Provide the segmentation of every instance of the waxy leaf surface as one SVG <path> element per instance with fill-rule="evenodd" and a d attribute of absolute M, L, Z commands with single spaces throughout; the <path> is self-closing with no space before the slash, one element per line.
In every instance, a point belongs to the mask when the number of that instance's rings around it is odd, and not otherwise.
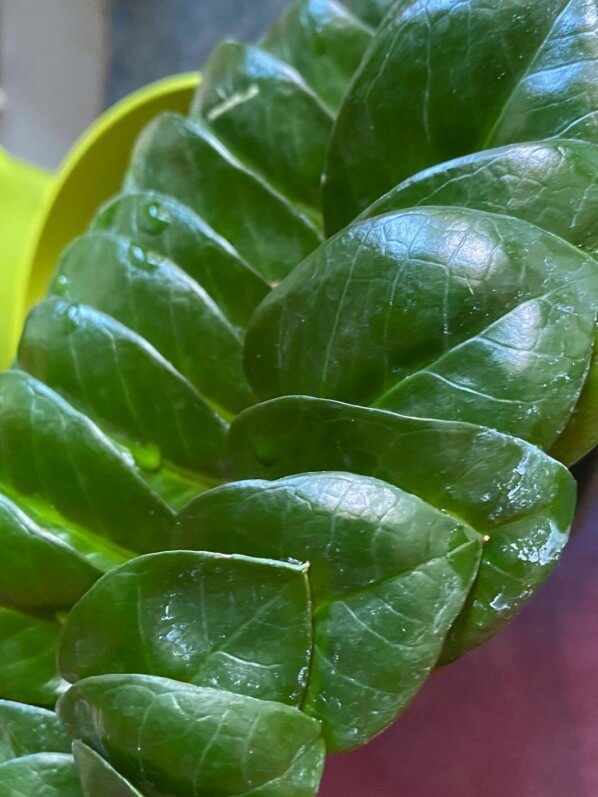
<path fill-rule="evenodd" d="M 227 425 L 205 401 L 194 386 L 140 336 L 106 314 L 84 305 L 74 304 L 52 297 L 37 305 L 28 318 L 19 347 L 19 365 L 80 408 L 100 426 L 128 445 L 133 452 L 150 440 L 159 453 L 159 466 L 163 460 L 199 479 L 220 479 L 226 474 L 225 443 Z M 110 391 L 105 385 L 114 385 Z"/>
<path fill-rule="evenodd" d="M 104 759 L 91 748 L 76 740 L 73 744 L 73 755 L 85 797 L 143 797 L 142 793 L 136 789 Z"/>
<path fill-rule="evenodd" d="M 148 797 L 163 793 L 177 797 L 228 797 L 313 797 L 317 790 L 323 767 L 324 749 L 319 723 L 292 707 L 212 689 L 201 688 L 166 679 L 140 675 L 110 675 L 84 679 L 73 686 L 58 703 L 58 713 L 71 735 L 93 748 Z"/>
<path fill-rule="evenodd" d="M 557 235 L 594 256 L 598 253 L 598 227 L 595 222 L 595 212 L 598 205 L 598 146 L 584 141 L 557 139 L 511 145 L 467 155 L 429 168 L 400 183 L 370 206 L 361 217 L 367 218 L 417 206 L 451 206 L 466 207 L 522 219 Z"/>
<path fill-rule="evenodd" d="M 477 574 L 482 540 L 472 529 L 408 493 L 375 479 L 340 473 L 323 473 L 296 476 L 274 482 L 250 481 L 227 485 L 203 494 L 181 513 L 176 541 L 182 547 L 242 553 L 310 563 L 309 576 L 313 592 L 314 649 L 303 710 L 322 721 L 329 750 L 347 749 L 362 744 L 396 719 L 436 663 L 450 627 L 460 611 Z"/>
<path fill-rule="evenodd" d="M 472 424 L 406 417 L 394 413 L 308 397 L 297 396 L 270 401 L 242 413 L 231 427 L 231 443 L 239 476 L 258 476 L 271 479 L 300 472 L 342 469 L 379 478 L 417 496 L 438 509 L 446 511 L 476 529 L 486 540 L 478 576 L 460 615 L 449 634 L 442 657 L 444 661 L 451 660 L 490 637 L 518 612 L 553 569 L 565 544 L 574 513 L 575 483 L 566 468 L 524 441 Z"/>
<path fill-rule="evenodd" d="M 305 689 L 312 645 L 311 610 L 305 566 L 243 557 L 188 551 L 173 551 L 139 558 L 105 575 L 71 611 L 67 619 L 59 650 L 59 668 L 69 681 L 109 673 L 139 673 L 171 678 L 180 681 L 293 705 L 300 703 Z"/>
<path fill-rule="evenodd" d="M 68 609 L 99 574 L 140 553 L 168 548 L 174 512 L 203 490 L 230 477 L 224 442 L 229 418 L 256 400 L 243 372 L 242 357 L 246 324 L 269 289 L 322 241 L 319 182 L 334 111 L 369 42 L 382 7 L 377 1 L 349 10 L 333 0 L 298 0 L 257 48 L 231 43 L 218 48 L 210 62 L 190 119 L 170 113 L 152 122 L 135 150 L 122 193 L 100 208 L 88 231 L 64 252 L 48 299 L 30 314 L 15 365 L 22 373 L 0 376 L 0 489 L 3 494 L 0 533 L 10 553 L 0 571 L 0 604 L 6 607 L 0 645 L 11 659 L 0 682 L 0 697 L 53 704 L 61 686 L 50 649 L 60 630 L 56 612 Z"/>
<path fill-rule="evenodd" d="M 72 756 L 63 754 L 51 753 L 40 753 L 33 755 L 25 756 L 0 764 L 0 792 L 3 797 L 84 797 Z"/>
<path fill-rule="evenodd" d="M 48 517 L 61 513 L 66 522 L 89 529 L 92 534 L 115 544 L 114 559 L 122 561 L 124 548 L 142 552 L 163 548 L 172 522 L 173 512 L 157 495 L 148 489 L 138 472 L 132 457 L 124 453 L 101 432 L 90 419 L 78 411 L 41 382 L 19 371 L 9 371 L 0 375 L 0 485 L 23 499 L 37 501 L 43 513 L 43 503 L 48 503 Z M 74 528 L 70 538 L 73 545 L 78 536 Z M 112 552 L 108 545 L 106 551 L 109 556 Z"/>
<path fill-rule="evenodd" d="M 0 495 L 0 544 L 3 554 L 0 564 L 0 605 L 16 607 L 29 612 L 57 611 L 68 608 L 89 589 L 102 572 L 65 540 L 42 527 L 6 497 Z"/>
<path fill-rule="evenodd" d="M 489 4 L 486 0 L 422 0 L 399 4 L 387 18 L 359 70 L 340 111 L 332 139 L 325 182 L 325 213 L 329 231 L 337 230 L 398 183 L 424 169 L 462 155 L 508 144 L 558 137 L 581 139 L 598 143 L 598 23 L 595 0 L 498 0 Z"/>
<path fill-rule="evenodd" d="M 593 350 L 598 296 L 598 262 L 561 239 L 517 219 L 461 208 L 423 208 L 396 212 L 357 223 L 330 240 L 307 259 L 257 309 L 248 332 L 246 354 L 248 373 L 257 392 L 264 397 L 297 393 L 368 404 L 410 415 L 460 420 L 491 426 L 545 447 L 552 445 L 568 421 L 582 389 Z"/>
<path fill-rule="evenodd" d="M 391 8 L 404 6 L 410 0 L 345 0 L 345 4 L 356 14 L 357 14 L 366 22 L 374 27 L 378 26 L 382 21 Z"/>
<path fill-rule="evenodd" d="M 242 350 L 242 335 L 238 328 L 232 325 L 207 293 L 172 262 L 111 233 L 89 233 L 72 243 L 63 256 L 53 290 L 65 296 L 74 304 L 86 304 L 110 316 L 146 339 L 156 349 L 209 400 L 232 411 L 251 403 L 251 392 L 243 377 L 241 362 Z"/>
<path fill-rule="evenodd" d="M 189 206 L 219 234 L 227 239 L 244 258 L 268 281 L 281 279 L 319 243 L 322 237 L 313 222 L 259 175 L 252 171 L 218 139 L 205 122 L 169 114 L 161 117 L 144 133 L 139 141 L 126 185 L 126 190 L 148 190 L 166 193 Z M 203 190 L 205 184 L 210 184 L 210 192 Z M 258 218 L 255 212 L 255 207 L 261 210 Z"/>
<path fill-rule="evenodd" d="M 332 127 L 332 116 L 298 72 L 274 55 L 259 48 L 233 42 L 225 42 L 214 50 L 205 68 L 204 78 L 197 92 L 191 116 L 206 120 L 214 132 L 236 155 L 268 177 L 272 184 L 292 201 L 309 206 L 319 204 L 320 182 L 325 160 L 327 146 Z"/>
<path fill-rule="evenodd" d="M 0 608 L 0 660 L 2 664 L 0 671 L 0 694 L 9 696 L 15 701 L 40 705 L 53 705 L 58 695 L 66 688 L 66 684 L 58 674 L 56 666 L 56 652 L 61 628 L 57 621 L 39 619 L 11 609 Z"/>
<path fill-rule="evenodd" d="M 260 42 L 260 46 L 292 65 L 317 94 L 324 105 L 336 112 L 349 82 L 360 63 L 364 53 L 371 40 L 373 32 L 367 23 L 335 0 L 299 0 L 290 5 Z"/>
<path fill-rule="evenodd" d="M 91 229 L 96 232 L 108 232 L 129 239 L 142 248 L 151 251 L 173 263 L 201 286 L 233 324 L 241 327 L 247 324 L 255 307 L 268 292 L 268 286 L 238 253 L 227 240 L 221 237 L 187 206 L 168 195 L 150 192 L 132 193 L 118 195 L 99 210 Z"/>
<path fill-rule="evenodd" d="M 29 705 L 8 701 L 0 700 L 0 762 L 41 752 L 69 753 L 71 748 L 70 741 L 56 714 L 45 709 Z"/>
<path fill-rule="evenodd" d="M 401 183 L 367 209 L 362 217 L 371 217 L 406 208 L 425 205 L 468 207 L 521 219 L 554 233 L 595 257 L 598 252 L 598 226 L 595 221 L 598 205 L 598 145 L 572 140 L 547 140 L 525 144 L 515 144 L 466 156 L 428 169 Z M 553 448 L 553 454 L 570 465 L 592 450 L 598 442 L 598 370 L 595 360 L 598 348 L 595 342 L 593 360 L 573 415 Z"/>

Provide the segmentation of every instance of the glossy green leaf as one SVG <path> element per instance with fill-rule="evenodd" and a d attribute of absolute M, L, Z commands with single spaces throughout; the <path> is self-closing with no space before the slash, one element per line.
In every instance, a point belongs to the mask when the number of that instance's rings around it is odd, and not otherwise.
<path fill-rule="evenodd" d="M 61 626 L 55 621 L 38 619 L 10 609 L 0 608 L 0 695 L 19 702 L 49 706 L 53 706 L 58 695 L 66 688 L 66 684 L 58 674 L 56 664 L 56 652 Z"/>
<path fill-rule="evenodd" d="M 461 206 L 517 217 L 552 232 L 596 257 L 598 250 L 598 226 L 595 221 L 598 205 L 598 146 L 586 142 L 570 140 L 555 140 L 508 146 L 471 155 L 430 168 L 401 183 L 372 205 L 363 215 L 371 217 L 406 208 L 425 205 Z M 593 363 L 572 418 L 552 452 L 567 464 L 572 464 L 598 444 L 598 422 L 595 411 L 598 401 L 598 373 Z"/>
<path fill-rule="evenodd" d="M 270 401 L 242 413 L 231 427 L 231 443 L 239 476 L 257 476 L 271 479 L 295 473 L 341 469 L 375 477 L 395 485 L 472 526 L 487 539 L 478 576 L 464 609 L 450 633 L 442 658 L 447 662 L 490 637 L 519 611 L 552 570 L 566 542 L 575 507 L 575 483 L 566 468 L 526 442 L 486 428 L 463 423 L 412 418 L 389 412 L 307 397 L 290 397 Z"/>
<path fill-rule="evenodd" d="M 281 279 L 319 243 L 320 234 L 312 222 L 259 175 L 248 168 L 199 120 L 192 121 L 169 113 L 159 118 L 141 135 L 125 187 L 129 190 L 150 190 L 166 193 L 193 209 L 218 233 L 227 239 L 248 262 L 268 281 Z"/>
<path fill-rule="evenodd" d="M 345 0 L 345 4 L 355 13 L 359 15 L 364 21 L 375 27 L 379 25 L 392 7 L 405 5 L 408 0 Z"/>
<path fill-rule="evenodd" d="M 492 634 L 521 607 L 550 571 L 562 549 L 572 515 L 574 486 L 565 469 L 532 445 L 462 419 L 518 434 L 572 461 L 595 443 L 596 372 L 591 366 L 596 310 L 596 262 L 572 247 L 596 252 L 597 32 L 594 0 L 463 0 L 329 0 L 297 0 L 258 47 L 226 43 L 212 57 L 190 118 L 168 114 L 151 125 L 138 144 L 124 189 L 64 256 L 51 298 L 33 312 L 20 349 L 19 372 L 0 376 L 0 534 L 10 550 L 0 576 L 0 694 L 50 704 L 65 685 L 55 671 L 55 645 L 65 611 L 98 576 L 132 555 L 182 544 L 231 551 L 233 561 L 195 552 L 146 557 L 104 578 L 73 611 L 66 635 L 77 676 L 118 668 L 138 672 L 81 680 L 62 703 L 71 731 L 96 748 L 75 745 L 87 797 L 232 797 L 310 797 L 317 789 L 324 754 L 319 723 L 294 708 L 249 697 L 288 699 L 321 720 L 333 750 L 360 743 L 392 721 L 439 658 L 447 662 Z M 206 493 L 177 519 L 177 509 L 207 486 L 232 476 L 224 437 L 231 416 L 256 401 L 243 369 L 246 326 L 263 299 L 251 328 L 247 364 L 261 396 L 298 392 L 374 405 L 375 409 L 304 397 L 282 399 L 246 412 L 235 422 L 230 443 L 240 475 L 274 477 L 307 470 L 355 471 L 233 485 Z M 290 573 L 302 601 L 284 592 L 261 614 L 223 574 L 237 568 L 240 554 L 284 559 L 288 564 L 247 563 L 243 594 L 264 596 L 271 585 L 256 569 Z M 376 201 L 369 214 L 392 213 L 360 224 L 312 255 L 323 235 L 320 179 L 332 121 L 341 105 L 324 181 L 327 227 L 335 230 Z M 199 582 L 185 565 L 190 559 L 228 564 Z M 310 625 L 301 565 L 310 559 L 315 600 Z M 306 257 L 310 258 L 279 290 L 268 292 Z M 342 97 L 369 42 L 370 48 L 344 102 Z M 137 571 L 159 561 L 163 569 Z"/>
<path fill-rule="evenodd" d="M 0 544 L 3 554 L 0 564 L 0 605 L 16 607 L 29 612 L 58 610 L 68 608 L 90 588 L 101 572 L 88 561 L 66 541 L 39 525 L 5 496 L 0 495 Z"/>
<path fill-rule="evenodd" d="M 567 427 L 555 443 L 551 450 L 551 454 L 568 465 L 572 465 L 595 448 L 598 440 L 598 413 L 596 409 L 598 405 L 598 333 L 594 346 L 594 351 L 587 378 L 571 419 Z"/>
<path fill-rule="evenodd" d="M 136 789 L 96 752 L 85 744 L 75 740 L 73 744 L 73 753 L 79 777 L 85 797 L 143 797 L 142 793 Z"/>
<path fill-rule="evenodd" d="M 333 111 L 337 110 L 349 82 L 359 65 L 372 36 L 372 31 L 366 23 L 335 0 L 298 0 L 289 6 L 260 42 L 260 46 L 286 62 L 296 69 L 325 105 Z"/>
<path fill-rule="evenodd" d="M 174 514 L 159 497 L 150 491 L 136 471 L 135 463 L 106 438 L 93 423 L 42 383 L 21 372 L 9 371 L 0 375 L 0 483 L 26 500 L 30 498 L 43 509 L 42 502 L 47 503 L 50 513 L 55 510 L 63 514 L 66 519 L 87 528 L 93 533 L 126 548 L 142 552 L 165 547 Z"/>
<path fill-rule="evenodd" d="M 26 756 L 0 764 L 0 792 L 3 797 L 83 797 L 79 780 L 77 775 L 72 756 L 54 753 L 41 753 Z"/>
<path fill-rule="evenodd" d="M 557 137 L 582 139 L 598 143 L 598 41 L 595 3 L 591 0 L 497 0 L 489 5 L 485 0 L 437 0 L 418 0 L 398 6 L 385 22 L 359 71 L 338 117 L 332 141 L 325 183 L 325 207 L 328 229 L 337 230 L 392 187 L 425 168 L 462 155 L 506 144 Z"/>
<path fill-rule="evenodd" d="M 224 316 L 218 307 L 202 288 L 173 264 L 129 241 L 109 233 L 94 233 L 79 238 L 64 253 L 53 290 L 75 304 L 87 304 L 112 317 L 145 338 L 184 376 L 207 398 L 230 410 L 236 410 L 252 402 L 252 397 L 242 372 L 242 334 Z"/>
<path fill-rule="evenodd" d="M 20 342 L 18 364 L 82 410 L 98 424 L 128 443 L 133 452 L 149 442 L 157 448 L 158 467 L 164 459 L 174 466 L 198 476 L 221 480 L 226 473 L 225 444 L 227 425 L 202 398 L 195 388 L 142 338 L 109 316 L 84 305 L 75 305 L 58 298 L 50 298 L 39 304 L 29 316 Z M 147 397 L 154 394 L 151 402 Z"/>
<path fill-rule="evenodd" d="M 20 703 L 0 700 L 0 762 L 41 752 L 70 753 L 71 743 L 57 716 L 54 712 Z"/>
<path fill-rule="evenodd" d="M 143 675 L 110 675 L 86 679 L 75 684 L 58 703 L 58 713 L 70 733 L 97 751 L 143 793 L 166 793 L 175 797 L 225 797 L 232 794 L 243 797 L 312 797 L 316 792 L 323 768 L 324 749 L 319 723 L 294 708 L 285 705 Z"/>
<path fill-rule="evenodd" d="M 598 205 L 598 146 L 582 141 L 557 139 L 514 145 L 483 151 L 434 166 L 409 178 L 395 187 L 366 210 L 361 218 L 368 218 L 416 206 L 453 206 L 466 207 L 522 219 L 557 235 L 594 256 L 598 253 L 598 227 L 595 216 Z"/>
<path fill-rule="evenodd" d="M 199 284 L 220 308 L 232 324 L 242 327 L 247 324 L 254 309 L 268 292 L 268 286 L 230 244 L 216 233 L 187 206 L 164 194 L 146 192 L 119 195 L 100 209 L 92 225 L 92 231 L 107 232 L 132 240 L 135 244 L 172 262 Z"/>
<path fill-rule="evenodd" d="M 230 477 L 224 442 L 229 417 L 256 400 L 243 372 L 242 359 L 245 328 L 257 304 L 269 293 L 269 282 L 277 282 L 322 240 L 319 183 L 331 121 L 329 106 L 333 93 L 338 101 L 372 34 L 366 24 L 332 0 L 300 0 L 260 49 L 230 44 L 220 48 L 212 60 L 191 120 L 171 114 L 155 121 L 140 140 L 122 193 L 99 210 L 88 231 L 65 252 L 49 298 L 29 318 L 19 351 L 18 372 L 0 375 L 0 532 L 10 552 L 0 573 L 0 601 L 17 617 L 37 664 L 22 663 L 30 684 L 9 667 L 0 686 L 0 697 L 53 702 L 58 682 L 50 646 L 58 631 L 54 613 L 68 609 L 97 576 L 139 553 L 168 548 L 175 510 L 207 487 Z M 237 105 L 237 93 L 258 88 L 260 97 Z M 223 109 L 218 93 L 235 101 Z"/>
<path fill-rule="evenodd" d="M 321 175 L 323 171 L 328 141 L 332 127 L 332 116 L 298 72 L 275 56 L 259 48 L 233 42 L 225 42 L 214 50 L 205 67 L 203 79 L 196 95 L 190 118 L 204 119 L 216 136 L 253 170 L 257 168 L 280 191 L 294 201 L 310 206 L 319 206 Z"/>
<path fill-rule="evenodd" d="M 107 673 L 143 673 L 289 704 L 299 704 L 305 689 L 312 641 L 311 608 L 305 566 L 186 550 L 140 557 L 104 576 L 70 612 L 64 629 L 59 652 L 59 668 L 69 681 Z"/>
<path fill-rule="evenodd" d="M 224 486 L 200 495 L 181 515 L 176 541 L 180 547 L 243 553 L 295 561 L 307 559 L 314 600 L 314 652 L 303 710 L 322 721 L 329 750 L 347 749 L 362 744 L 395 720 L 437 662 L 448 630 L 461 609 L 478 571 L 482 540 L 473 530 L 416 497 L 378 480 L 346 474 L 323 473 L 297 476 L 273 482 L 249 481 Z"/>
<path fill-rule="evenodd" d="M 598 262 L 557 237 L 517 219 L 460 208 L 423 208 L 398 212 L 357 223 L 327 242 L 291 274 L 258 308 L 248 332 L 246 351 L 248 373 L 257 393 L 265 397 L 299 393 L 368 404 L 419 417 L 434 417 L 486 424 L 549 448 L 566 424 L 581 391 L 593 349 L 598 298 Z"/>

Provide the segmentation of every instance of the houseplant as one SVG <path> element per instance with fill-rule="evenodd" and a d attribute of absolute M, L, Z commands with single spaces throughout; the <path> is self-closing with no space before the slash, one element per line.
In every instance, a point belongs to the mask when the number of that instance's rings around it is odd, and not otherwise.
<path fill-rule="evenodd" d="M 74 744 L 84 794 L 314 794 L 325 753 L 361 745 L 393 721 L 436 664 L 449 662 L 497 631 L 545 580 L 565 543 L 574 508 L 574 481 L 550 451 L 570 463 L 595 444 L 595 372 L 591 366 L 596 321 L 594 84 L 592 72 L 597 39 L 589 3 L 420 3 L 411 3 L 359 6 L 360 18 L 333 3 L 297 2 L 257 49 L 227 42 L 212 55 L 189 119 L 169 114 L 153 123 L 138 143 L 122 194 L 100 210 L 89 231 L 64 253 L 49 298 L 33 310 L 25 326 L 15 370 L 0 377 L 4 533 L 15 553 L 4 564 L 4 626 L 26 653 L 4 672 L 5 697 L 48 704 L 66 687 L 53 667 L 58 638 L 60 672 L 76 684 L 60 699 L 59 712 Z M 52 727 L 35 757 L 17 756 L 0 768 L 0 776 L 15 790 L 35 781 L 62 793 L 81 791 L 55 719 L 10 705 L 12 727 Z M 318 200 L 324 173 L 324 213 Z"/>

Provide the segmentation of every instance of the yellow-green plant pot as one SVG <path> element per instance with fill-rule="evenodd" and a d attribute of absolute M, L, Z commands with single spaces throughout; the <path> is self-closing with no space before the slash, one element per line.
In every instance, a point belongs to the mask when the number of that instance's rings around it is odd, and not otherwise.
<path fill-rule="evenodd" d="M 67 156 L 56 174 L 51 175 L 27 164 L 13 160 L 0 149 L 0 368 L 6 368 L 13 358 L 24 317 L 29 308 L 44 295 L 60 254 L 68 242 L 85 230 L 98 206 L 119 190 L 136 139 L 146 124 L 159 113 L 168 110 L 186 113 L 200 79 L 199 73 L 185 73 L 151 84 L 127 97 L 96 120 L 82 136 Z"/>
<path fill-rule="evenodd" d="M 30 270 L 26 252 L 35 229 L 37 220 L 52 181 L 51 175 L 25 163 L 12 159 L 0 147 L 0 366 L 5 367 L 12 358 L 24 313 Z"/>

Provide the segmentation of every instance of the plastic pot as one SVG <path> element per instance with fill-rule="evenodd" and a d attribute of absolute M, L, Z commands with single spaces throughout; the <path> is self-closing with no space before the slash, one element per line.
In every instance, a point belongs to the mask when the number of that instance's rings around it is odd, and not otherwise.
<path fill-rule="evenodd" d="M 186 73 L 153 83 L 125 98 L 97 119 L 85 132 L 65 159 L 55 175 L 13 159 L 0 148 L 0 370 L 8 367 L 13 359 L 26 312 L 37 301 L 43 297 L 61 252 L 70 241 L 85 230 L 98 206 L 119 190 L 134 144 L 142 129 L 158 114 L 168 110 L 183 113 L 187 112 L 200 79 L 199 73 Z"/>

